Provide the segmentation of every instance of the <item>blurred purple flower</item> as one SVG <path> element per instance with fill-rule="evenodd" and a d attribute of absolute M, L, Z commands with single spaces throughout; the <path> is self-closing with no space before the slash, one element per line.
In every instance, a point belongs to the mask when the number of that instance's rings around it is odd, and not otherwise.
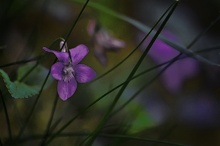
<path fill-rule="evenodd" d="M 111 36 L 111 34 L 104 28 L 99 25 L 96 21 L 96 20 L 93 19 L 89 21 L 87 29 L 88 30 L 88 34 L 92 37 L 92 41 L 94 46 L 94 53 L 96 57 L 100 62 L 102 65 L 106 65 L 107 63 L 106 51 L 112 51 L 116 52 L 117 51 L 121 48 L 125 47 L 125 43 L 122 41 Z"/>
<path fill-rule="evenodd" d="M 200 91 L 197 93 L 192 93 L 189 95 L 184 96 L 180 98 L 176 107 L 177 107 L 176 111 L 178 111 L 178 115 L 177 115 L 180 120 L 180 121 L 184 121 L 184 123 L 189 123 L 196 127 L 211 127 L 219 125 L 220 120 L 219 113 L 219 101 L 211 94 L 208 92 Z"/>
<path fill-rule="evenodd" d="M 85 83 L 90 81 L 95 78 L 96 74 L 94 70 L 86 65 L 78 63 L 86 56 L 88 52 L 88 48 L 84 45 L 81 44 L 76 47 L 69 50 L 70 51 L 69 53 L 68 52 L 67 46 L 64 46 L 61 52 L 51 50 L 45 47 L 42 49 L 48 52 L 52 53 L 58 58 L 58 62 L 52 65 L 51 70 L 51 74 L 54 79 L 58 80 L 58 83 L 57 90 L 60 98 L 65 101 L 75 93 L 77 86 L 77 82 L 81 83 Z M 61 48 L 63 43 L 62 41 L 60 44 Z"/>
<path fill-rule="evenodd" d="M 167 88 L 168 89 L 173 92 L 179 92 L 181 89 L 184 81 L 189 78 L 192 77 L 197 74 L 198 70 L 198 62 L 195 60 L 191 58 L 185 58 L 174 63 L 164 72 L 162 76 L 161 76 L 164 83 Z M 168 61 L 173 58 L 179 54 L 179 51 L 178 51 L 170 46 L 164 42 L 158 39 L 157 39 L 149 52 L 149 55 L 153 60 L 155 62 L 158 64 Z M 173 41 L 178 41 L 177 37 L 167 31 L 164 31 L 163 34 L 167 37 Z"/>

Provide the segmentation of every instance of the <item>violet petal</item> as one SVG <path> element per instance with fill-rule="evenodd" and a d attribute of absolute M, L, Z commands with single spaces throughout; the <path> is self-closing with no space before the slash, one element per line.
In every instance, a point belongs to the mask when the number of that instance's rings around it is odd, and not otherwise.
<path fill-rule="evenodd" d="M 92 80 L 96 77 L 96 73 L 93 69 L 86 65 L 82 64 L 79 64 L 75 66 L 74 69 L 76 73 L 75 78 L 76 76 L 76 80 L 80 83 L 84 83 L 88 82 Z"/>
<path fill-rule="evenodd" d="M 64 52 L 60 52 L 53 50 L 51 50 L 45 47 L 43 47 L 43 51 L 44 50 L 47 52 L 53 53 L 58 59 L 59 61 L 65 64 L 68 63 L 69 59 L 69 57 L 68 53 Z"/>
<path fill-rule="evenodd" d="M 58 81 L 58 83 L 57 90 L 60 98 L 64 101 L 71 97 L 75 92 L 77 87 L 77 83 L 75 79 L 73 77 L 70 81 L 66 82 L 62 81 L 64 80 Z"/>
<path fill-rule="evenodd" d="M 58 80 L 62 80 L 62 71 L 64 66 L 61 62 L 57 62 L 51 66 L 51 74 L 54 79 Z"/>
<path fill-rule="evenodd" d="M 88 49 L 85 45 L 81 44 L 82 45 L 78 45 L 77 47 L 70 49 L 71 57 L 72 57 L 72 61 L 73 65 L 75 65 L 79 63 L 88 53 Z"/>

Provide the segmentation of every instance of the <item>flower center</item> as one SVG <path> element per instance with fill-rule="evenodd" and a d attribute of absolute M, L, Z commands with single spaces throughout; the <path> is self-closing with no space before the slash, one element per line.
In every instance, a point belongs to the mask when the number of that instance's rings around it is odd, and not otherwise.
<path fill-rule="evenodd" d="M 62 73 L 62 75 L 64 82 L 68 82 L 69 81 L 73 78 L 74 78 L 75 73 L 71 65 L 72 64 L 67 64 L 69 65 L 64 66 Z"/>

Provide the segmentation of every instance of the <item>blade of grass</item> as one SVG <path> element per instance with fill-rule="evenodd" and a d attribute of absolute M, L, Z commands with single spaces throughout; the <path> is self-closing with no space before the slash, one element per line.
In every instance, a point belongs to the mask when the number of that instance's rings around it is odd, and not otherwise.
<path fill-rule="evenodd" d="M 135 74 L 137 70 L 147 54 L 148 54 L 148 52 L 152 46 L 162 30 L 169 19 L 170 17 L 173 13 L 178 3 L 178 1 L 176 1 L 171 5 L 173 5 L 172 9 L 170 11 L 167 15 L 166 17 L 159 28 L 154 36 L 145 50 L 138 61 L 135 66 L 132 70 L 125 82 L 125 83 L 119 91 L 114 100 L 110 106 L 109 109 L 104 116 L 104 117 L 94 132 L 90 136 L 90 138 L 86 144 L 87 146 L 92 145 L 94 141 L 107 121 L 111 113 L 118 101 L 124 91 L 128 85 L 130 81 L 129 81 Z"/>
<path fill-rule="evenodd" d="M 58 98 L 59 100 L 58 96 L 59 95 L 57 95 L 54 100 L 53 106 L 51 112 L 47 125 L 47 126 L 44 133 L 45 133 L 43 137 L 40 145 L 43 146 L 44 146 L 44 142 L 45 143 L 50 131 L 50 129 L 52 122 L 55 112 L 57 106 Z"/>
<path fill-rule="evenodd" d="M 28 124 L 33 113 L 38 102 L 44 87 L 48 79 L 50 74 L 50 69 L 42 85 L 38 95 L 37 96 L 31 109 L 25 121 L 25 123 L 20 130 L 18 134 L 17 139 L 19 139 L 22 135 Z M 54 62 L 55 64 L 56 60 L 56 58 Z"/>
<path fill-rule="evenodd" d="M 9 140 L 12 140 L 12 133 L 10 121 L 7 108 L 3 95 L 1 89 L 0 90 L 0 94 L 2 102 L 5 115 L 6 119 L 7 127 L 9 136 Z"/>
<path fill-rule="evenodd" d="M 163 66 L 167 64 L 171 64 L 169 66 L 173 63 L 177 61 L 177 60 L 181 60 L 192 56 L 180 56 L 180 54 L 177 56 L 176 56 L 168 61 L 162 63 L 151 68 L 145 70 L 139 73 L 132 78 L 132 80 L 139 77 L 139 76 L 143 76 L 142 75 L 147 73 L 153 70 Z M 121 110 L 135 98 L 139 92 L 145 88 L 145 87 L 156 79 L 156 77 L 153 77 L 155 78 L 151 80 L 151 81 L 147 83 L 141 88 L 126 102 L 120 107 L 111 114 L 111 116 L 112 116 Z M 202 49 L 202 50 L 196 52 L 196 53 L 200 53 L 214 50 L 220 49 L 220 46 L 214 46 L 216 47 L 211 47 L 206 49 Z M 164 67 L 163 72 L 165 71 L 164 69 L 168 67 Z M 124 83 L 120 84 L 122 86 L 123 84 Z M 162 72 L 161 70 L 160 75 Z M 156 75 L 159 76 L 159 75 L 160 74 Z"/>
<path fill-rule="evenodd" d="M 120 111 L 126 106 L 136 97 L 137 97 L 138 94 L 145 89 L 146 89 L 146 87 L 150 85 L 165 71 L 177 60 L 178 60 L 178 59 L 181 54 L 179 54 L 179 55 L 175 57 L 170 61 L 169 62 L 164 68 L 163 66 L 163 69 L 149 81 L 146 83 L 140 88 L 139 89 L 139 90 L 134 93 L 124 104 L 113 112 L 112 113 L 110 116 L 111 117 L 118 113 Z M 138 73 L 137 77 L 139 75 Z M 134 77 L 136 77 L 135 75 Z"/>
<path fill-rule="evenodd" d="M 51 127 L 49 132 L 55 131 L 53 130 L 59 125 L 62 120 L 61 116 L 57 121 L 55 121 L 53 125 Z"/>
<path fill-rule="evenodd" d="M 162 141 L 146 138 L 142 138 L 130 135 L 111 134 L 100 133 L 100 137 L 114 138 L 121 139 L 128 139 L 130 141 L 141 141 L 149 143 L 154 143 L 170 145 L 175 146 L 187 146 L 183 144 L 174 143 L 167 141 Z M 66 133 L 62 133 L 58 135 L 55 136 L 57 137 L 73 137 L 86 136 L 90 134 L 91 133 L 77 132 L 64 132 Z M 18 142 L 20 144 L 21 144 L 29 140 L 37 140 L 41 139 L 42 135 L 36 134 L 37 135 L 33 135 L 26 137 L 25 137 Z M 53 134 L 50 134 L 50 136 L 53 136 Z"/>
<path fill-rule="evenodd" d="M 130 57 L 132 56 L 132 55 L 143 43 L 154 30 L 159 23 L 164 17 L 168 12 L 170 10 L 171 6 L 162 14 L 162 15 L 154 25 L 144 37 L 141 41 L 128 55 L 121 61 L 112 68 L 103 74 L 101 75 L 97 78 L 91 82 L 91 83 L 98 80 L 103 77 L 105 76 L 114 70 L 122 64 Z M 114 11 L 110 12 L 113 13 L 113 12 Z"/>
<path fill-rule="evenodd" d="M 51 136 L 47 142 L 44 144 L 47 145 L 52 142 L 53 139 L 58 135 L 65 129 L 76 119 L 82 114 L 84 113 L 90 108 L 103 98 L 120 87 L 124 84 L 121 84 L 117 86 L 110 90 L 94 101 L 82 111 L 76 115 L 65 124 L 52 136 Z"/>
<path fill-rule="evenodd" d="M 37 40 L 36 34 L 38 33 L 39 27 L 38 29 L 38 24 L 42 22 L 42 20 L 44 17 L 49 5 L 50 5 L 50 0 L 44 0 L 41 5 L 40 9 L 41 13 L 35 17 L 34 16 L 34 20 L 32 20 L 34 25 L 32 26 L 32 30 L 30 32 L 28 38 L 27 36 L 27 41 L 24 46 L 21 50 L 19 54 L 17 55 L 16 60 L 19 60 L 19 58 L 25 58 L 29 56 L 31 56 L 31 54 L 32 54 L 34 50 L 30 48 L 32 48 L 34 47 L 29 47 L 29 44 L 36 44 Z M 36 47 L 34 48 L 35 50 L 36 48 Z M 28 47 L 28 51 L 27 49 Z M 27 53 L 24 53 L 25 52 Z"/>
<path fill-rule="evenodd" d="M 180 58 L 182 54 L 183 53 L 180 53 L 172 59 L 166 62 L 164 62 L 164 64 L 167 64 L 168 62 L 168 65 L 167 65 L 152 79 L 138 90 L 133 96 L 120 107 L 111 114 L 111 116 L 112 116 L 118 112 L 120 111 L 134 99 L 139 93 L 149 85 L 158 77 L 170 66 L 175 62 L 180 59 L 182 58 Z M 215 20 L 210 23 L 206 29 L 205 29 L 199 34 L 195 37 L 187 47 L 187 49 L 190 49 L 202 36 L 206 33 L 219 21 L 220 17 L 218 16 Z M 148 72 L 148 70 L 147 70 L 145 71 L 144 71 L 135 76 L 136 77 L 137 77 L 142 74 L 146 72 Z M 217 47 L 212 48 L 210 49 L 215 49 L 220 48 L 218 45 Z M 161 64 L 159 65 L 162 65 L 163 63 Z M 196 53 L 192 54 L 193 55 Z"/>
<path fill-rule="evenodd" d="M 41 58 L 45 57 L 46 52 L 45 54 L 44 52 L 44 55 L 41 54 L 36 57 L 35 57 L 31 59 L 23 60 L 10 63 L 2 65 L 0 65 L 0 68 L 9 67 L 9 66 L 23 64 L 35 61 L 40 61 Z M 64 40 L 61 38 L 57 38 L 52 44 L 51 43 L 49 48 L 53 46 L 57 41 Z"/>
<path fill-rule="evenodd" d="M 187 46 L 187 49 L 192 47 L 197 41 L 198 43 L 198 41 L 201 37 L 202 36 L 206 33 L 216 24 L 218 24 L 216 23 L 220 20 L 220 16 L 219 16 L 211 22 L 206 29 L 204 29 L 198 36 L 197 34 L 197 38 L 196 36 L 191 43 Z"/>
<path fill-rule="evenodd" d="M 116 12 L 112 10 L 111 9 L 104 6 L 95 2 L 91 2 L 87 5 L 90 7 L 102 12 L 114 17 L 129 23 L 138 28 L 141 30 L 145 30 L 144 31 L 146 34 L 150 29 L 151 28 L 147 27 L 143 24 L 138 21 L 137 21 L 122 14 Z M 83 4 L 82 0 L 73 0 L 73 1 L 78 3 Z"/>
<path fill-rule="evenodd" d="M 197 42 L 198 42 L 199 39 L 206 33 L 219 21 L 220 17 L 219 15 L 215 20 L 211 22 L 207 28 L 203 30 L 200 34 L 197 35 L 187 47 L 187 49 L 189 49 Z M 161 135 L 160 135 L 158 139 L 161 140 L 165 138 L 166 137 L 176 129 L 177 125 L 178 124 L 176 124 L 172 125 L 166 132 Z M 182 53 L 180 53 L 178 57 L 177 58 L 177 59 L 181 57 Z"/>
<path fill-rule="evenodd" d="M 74 22 L 72 26 L 68 32 L 66 37 L 65 38 L 64 42 L 61 48 L 62 49 L 65 45 L 71 34 L 76 25 L 80 18 L 82 14 L 90 0 L 86 0 L 86 1 L 83 6 L 79 14 Z M 72 59 L 71 54 L 69 50 L 68 49 L 68 54 L 69 54 L 71 61 Z"/>
<path fill-rule="evenodd" d="M 142 76 L 142 75 L 147 73 L 151 71 L 167 64 L 172 61 L 175 57 L 174 58 L 162 63 L 150 68 L 143 71 L 139 73 L 132 78 L 132 80 L 140 76 Z M 219 50 L 220 48 L 220 46 L 213 46 L 215 47 L 206 48 L 199 51 L 196 51 L 196 53 L 202 53 L 210 51 Z M 186 56 L 180 55 L 182 56 L 179 56 L 178 60 L 181 60 L 192 56 Z"/>
<path fill-rule="evenodd" d="M 151 29 L 147 26 L 138 21 L 121 14 L 118 13 L 110 9 L 95 2 L 91 2 L 87 5 L 97 10 L 105 13 L 109 15 L 124 21 L 129 23 L 130 24 L 134 26 L 140 30 L 146 33 Z M 210 61 L 207 59 L 199 55 L 194 53 L 193 51 L 189 50 L 184 46 L 176 42 L 172 41 L 168 38 L 160 34 L 158 38 L 172 47 L 178 50 L 179 51 L 192 56 L 198 60 L 204 63 L 215 66 L 220 66 L 220 64 Z M 73 1 L 78 3 L 82 3 L 82 1 L 80 0 L 73 0 Z M 155 32 L 156 31 L 152 32 L 155 33 Z"/>
<path fill-rule="evenodd" d="M 2 65 L 0 65 L 0 68 L 8 67 L 14 65 L 24 64 L 30 62 L 36 61 L 43 57 L 43 55 L 40 55 L 31 59 L 23 60 L 10 63 Z"/>
<path fill-rule="evenodd" d="M 34 70 L 39 64 L 39 62 L 37 61 L 34 66 L 29 69 L 26 74 L 22 75 L 24 76 L 18 81 L 21 82 Z"/>

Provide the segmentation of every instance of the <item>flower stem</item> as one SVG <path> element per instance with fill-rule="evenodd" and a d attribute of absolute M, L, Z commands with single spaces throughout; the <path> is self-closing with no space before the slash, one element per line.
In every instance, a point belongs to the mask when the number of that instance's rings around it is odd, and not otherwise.
<path fill-rule="evenodd" d="M 62 49 L 65 45 L 71 34 L 73 30 L 81 16 L 87 5 L 89 1 L 90 0 L 86 0 L 86 1 L 83 6 L 83 7 L 80 12 L 73 24 L 69 31 L 68 32 L 67 37 L 66 35 L 62 48 L 61 46 L 61 51 Z M 71 60 L 72 61 L 73 61 L 71 55 L 70 50 L 69 52 L 69 48 L 68 50 L 69 56 Z"/>
<path fill-rule="evenodd" d="M 48 123 L 46 128 L 45 133 L 40 145 L 43 146 L 44 146 L 44 145 L 49 134 L 52 122 L 55 112 L 57 106 L 58 98 L 59 100 L 58 96 L 58 94 L 55 98 L 51 112 L 50 117 L 48 121 Z"/>

